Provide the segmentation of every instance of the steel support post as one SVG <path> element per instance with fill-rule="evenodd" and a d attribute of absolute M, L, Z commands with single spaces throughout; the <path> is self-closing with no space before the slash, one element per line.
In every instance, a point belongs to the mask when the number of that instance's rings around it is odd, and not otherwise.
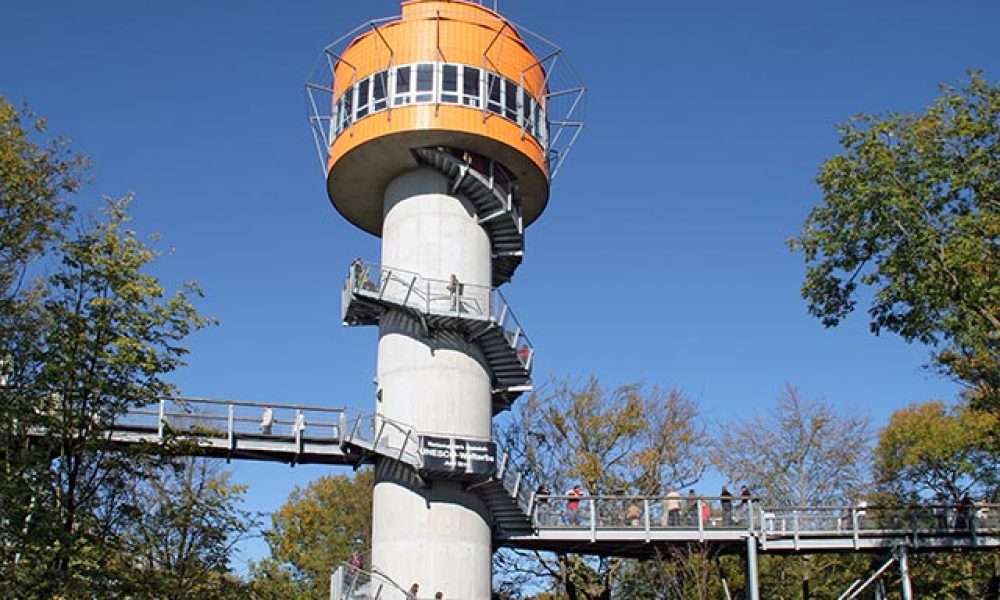
<path fill-rule="evenodd" d="M 901 600 L 912 600 L 912 589 L 909 574 L 907 549 L 905 545 L 897 546 L 897 556 L 899 564 L 901 584 Z"/>
<path fill-rule="evenodd" d="M 757 549 L 757 542 L 756 537 L 749 535 L 746 539 L 746 591 L 745 596 L 746 600 L 760 600 L 759 591 L 759 579 Z"/>

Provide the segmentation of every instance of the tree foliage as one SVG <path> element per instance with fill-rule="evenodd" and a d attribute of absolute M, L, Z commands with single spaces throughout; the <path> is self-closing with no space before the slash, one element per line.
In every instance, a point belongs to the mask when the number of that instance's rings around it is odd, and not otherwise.
<path fill-rule="evenodd" d="M 712 463 L 732 482 L 745 483 L 768 504 L 780 506 L 816 506 L 845 504 L 857 498 L 864 489 L 871 437 L 868 418 L 856 415 L 839 415 L 829 403 L 822 400 L 807 401 L 797 388 L 788 383 L 774 410 L 746 421 L 733 421 L 720 424 L 712 452 Z"/>
<path fill-rule="evenodd" d="M 113 445 L 107 433 L 126 411 L 174 392 L 166 377 L 184 362 L 183 338 L 212 321 L 199 315 L 192 301 L 200 292 L 193 285 L 170 295 L 147 269 L 159 254 L 136 236 L 127 211 L 131 198 L 108 202 L 103 217 L 72 222 L 74 234 L 68 234 L 73 210 L 67 195 L 77 189 L 85 162 L 58 140 L 45 145 L 35 141 L 24 125 L 31 113 L 15 111 L 0 99 L 0 271 L 0 449 L 0 596 L 23 598 L 92 598 L 98 589 L 103 597 L 136 597 L 136 572 L 151 573 L 131 551 L 138 527 L 147 516 L 136 492 L 157 480 L 153 476 L 172 461 L 169 448 L 136 445 L 124 450 Z M 45 260 L 47 277 L 27 286 L 21 284 L 34 261 Z"/>
<path fill-rule="evenodd" d="M 729 481 L 745 483 L 768 506 L 844 506 L 858 499 L 866 490 L 871 437 L 868 419 L 863 416 L 838 414 L 830 404 L 822 400 L 807 400 L 795 386 L 788 384 L 774 409 L 748 420 L 726 422 L 719 425 L 711 455 L 713 464 Z M 788 559 L 783 557 L 761 557 L 761 586 L 775 597 L 797 597 L 800 589 L 805 598 L 810 588 L 844 589 L 850 582 L 844 575 L 850 564 L 858 562 L 854 557 L 828 556 L 805 556 Z"/>
<path fill-rule="evenodd" d="M 531 472 L 541 474 L 553 493 L 561 493 L 574 484 L 580 484 L 586 495 L 655 494 L 694 484 L 703 474 L 706 464 L 703 449 L 705 438 L 695 402 L 677 391 L 628 383 L 608 391 L 595 378 L 581 385 L 558 379 L 547 386 L 549 391 L 533 394 L 523 405 L 505 435 L 506 444 L 522 466 Z M 501 551 L 496 554 L 496 588 L 540 588 L 557 592 L 572 600 L 610 598 L 620 586 L 630 561 L 616 558 L 594 558 L 570 554 L 552 555 L 534 552 Z"/>
<path fill-rule="evenodd" d="M 34 141 L 31 135 L 32 130 L 38 135 L 46 130 L 46 122 L 25 109 L 19 110 L 0 95 L 0 302 L 10 301 L 14 292 L 14 287 L 20 280 L 27 266 L 61 236 L 74 211 L 65 196 L 78 189 L 86 160 L 70 151 L 66 139 L 56 139 L 46 144 Z"/>
<path fill-rule="evenodd" d="M 176 463 L 151 469 L 133 491 L 135 514 L 125 521 L 119 535 L 123 557 L 129 560 L 122 577 L 131 581 L 134 594 L 151 600 L 183 597 L 209 600 L 245 597 L 244 583 L 231 572 L 230 561 L 234 545 L 246 538 L 259 524 L 257 515 L 239 508 L 247 486 L 231 484 L 227 473 L 214 461 L 188 457 Z"/>
<path fill-rule="evenodd" d="M 358 471 L 354 479 L 344 476 L 326 476 L 318 478 L 304 488 L 296 488 L 282 507 L 274 513 L 272 527 L 265 535 L 271 556 L 253 567 L 251 585 L 256 598 L 305 598 L 323 600 L 329 596 L 330 570 L 337 565 L 348 561 L 353 553 L 367 554 L 367 541 L 371 534 L 373 474 L 371 470 Z"/>
<path fill-rule="evenodd" d="M 874 456 L 874 468 L 879 486 L 894 497 L 905 501 L 926 500 L 954 503 L 967 493 L 984 498 L 993 498 L 1000 480 L 1000 457 L 992 446 L 992 437 L 1000 425 L 1000 419 L 993 413 L 971 410 L 963 406 L 951 408 L 938 400 L 913 405 L 894 412 L 888 424 L 879 434 Z"/>
<path fill-rule="evenodd" d="M 808 268 L 802 291 L 812 313 L 828 326 L 835 326 L 856 308 L 862 288 L 871 289 L 868 311 L 872 332 L 888 331 L 933 348 L 932 360 L 940 369 L 969 386 L 970 397 L 984 406 L 1000 407 L 1000 86 L 992 85 L 976 72 L 961 89 L 943 85 L 941 96 L 921 114 L 860 115 L 838 128 L 844 152 L 824 162 L 817 178 L 823 193 L 823 204 L 813 209 L 800 235 L 789 243 L 802 252 Z"/>

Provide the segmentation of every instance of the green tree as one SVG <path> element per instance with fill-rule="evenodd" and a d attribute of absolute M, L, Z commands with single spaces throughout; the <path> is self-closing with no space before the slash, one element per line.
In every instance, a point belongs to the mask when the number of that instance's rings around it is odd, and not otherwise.
<path fill-rule="evenodd" d="M 135 509 L 128 491 L 144 478 L 144 469 L 168 460 L 157 447 L 115 448 L 106 433 L 127 410 L 174 391 L 163 377 L 179 366 L 186 351 L 179 341 L 210 321 L 198 315 L 190 299 L 198 291 L 193 285 L 168 297 L 161 284 L 144 270 L 157 255 L 128 228 L 128 199 L 109 202 L 103 219 L 86 225 L 79 235 L 61 244 L 58 266 L 46 283 L 21 304 L 23 327 L 8 342 L 7 355 L 16 372 L 3 389 L 4 431 L 4 490 L 13 493 L 5 504 L 3 570 L 11 576 L 4 579 L 18 597 L 78 597 L 98 587 L 113 593 L 123 585 L 108 566 L 118 557 L 117 531 Z"/>
<path fill-rule="evenodd" d="M 329 597 L 330 572 L 338 565 L 349 560 L 353 553 L 367 555 L 367 541 L 371 534 L 373 474 L 371 470 L 358 471 L 354 479 L 344 476 L 324 476 L 312 482 L 304 488 L 296 488 L 282 507 L 274 513 L 272 527 L 265 535 L 270 551 L 270 556 L 254 566 L 251 573 L 253 597 L 262 600 L 284 598 L 324 600 Z"/>
<path fill-rule="evenodd" d="M 971 409 L 967 406 L 950 406 L 938 401 L 929 401 L 895 411 L 886 426 L 879 434 L 875 452 L 874 471 L 880 491 L 889 502 L 954 504 L 966 493 L 980 500 L 995 500 L 1000 480 L 1000 460 L 993 446 L 993 436 L 1000 425 L 997 414 Z M 921 597 L 944 598 L 989 598 L 988 589 L 995 598 L 1000 584 L 1000 558 L 984 553 L 934 553 L 915 557 L 911 565 L 914 593 Z"/>
<path fill-rule="evenodd" d="M 802 291 L 811 312 L 827 326 L 835 326 L 857 307 L 861 288 L 871 289 L 862 298 L 869 302 L 868 312 L 873 333 L 888 331 L 932 347 L 932 364 L 968 387 L 968 394 L 978 405 L 1000 408 L 1000 87 L 988 83 L 978 72 L 961 89 L 942 85 L 941 96 L 921 114 L 861 115 L 838 127 L 844 152 L 824 162 L 817 178 L 823 193 L 823 204 L 813 209 L 798 237 L 790 241 L 791 247 L 802 252 L 808 269 Z"/>
<path fill-rule="evenodd" d="M 899 500 L 908 501 L 939 499 L 946 502 L 956 502 L 966 493 L 986 499 L 993 498 L 1000 483 L 1000 457 L 995 453 L 991 440 L 993 434 L 1000 426 L 1000 419 L 996 414 L 971 410 L 967 407 L 949 407 L 939 400 L 912 405 L 894 412 L 888 424 L 879 434 L 874 463 L 876 478 L 881 488 Z"/>
<path fill-rule="evenodd" d="M 82 173 L 86 166 L 86 160 L 70 151 L 66 140 L 58 138 L 47 143 L 32 140 L 32 130 L 37 137 L 46 130 L 46 122 L 25 109 L 18 110 L 0 95 L 0 302 L 8 302 L 14 297 L 28 265 L 45 251 L 52 243 L 60 238 L 74 210 L 65 197 L 79 188 Z M 0 306 L 6 317 L 10 307 Z"/>
<path fill-rule="evenodd" d="M 132 492 L 131 507 L 133 511 L 118 533 L 123 560 L 119 561 L 123 580 L 130 581 L 131 594 L 148 599 L 189 598 L 220 600 L 245 596 L 245 586 L 230 570 L 230 559 L 233 546 L 250 535 L 259 524 L 258 516 L 240 508 L 246 486 L 231 485 L 228 474 L 214 461 L 188 457 L 175 463 L 150 469 Z"/>
<path fill-rule="evenodd" d="M 699 421 L 696 403 L 677 391 L 628 383 L 608 391 L 593 377 L 581 386 L 568 381 L 554 381 L 543 391 L 527 399 L 503 437 L 513 456 L 527 471 L 545 474 L 545 483 L 557 494 L 578 483 L 587 495 L 655 495 L 695 484 L 707 467 L 702 446 L 706 438 Z M 617 558 L 502 550 L 495 555 L 495 586 L 499 589 L 526 587 L 548 590 L 570 600 L 603 599 L 619 596 L 626 581 L 631 588 L 641 585 L 633 561 Z M 600 519 L 622 514 L 626 507 L 615 501 L 599 501 L 594 509 Z"/>

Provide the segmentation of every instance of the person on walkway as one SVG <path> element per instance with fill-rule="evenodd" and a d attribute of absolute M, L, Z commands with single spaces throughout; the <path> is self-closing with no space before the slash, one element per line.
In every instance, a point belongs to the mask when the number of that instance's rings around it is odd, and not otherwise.
<path fill-rule="evenodd" d="M 259 428 L 263 435 L 271 435 L 274 423 L 273 411 L 270 406 L 265 406 L 263 411 Z"/>
<path fill-rule="evenodd" d="M 720 494 L 720 502 L 724 518 L 724 525 L 731 525 L 734 523 L 733 516 L 733 496 L 724 484 Z"/>
<path fill-rule="evenodd" d="M 580 502 L 580 498 L 582 495 L 582 491 L 579 485 L 575 485 L 565 494 L 569 497 L 567 501 L 567 514 L 566 516 L 567 524 L 573 526 L 580 526 L 580 516 L 579 512 Z"/>
<path fill-rule="evenodd" d="M 692 526 L 696 526 L 698 521 L 698 498 L 694 489 L 690 489 L 686 499 L 686 504 L 685 508 L 687 521 L 688 525 Z"/>
<path fill-rule="evenodd" d="M 679 492 L 675 490 L 671 490 L 667 495 L 664 502 L 668 519 L 667 525 L 671 527 L 675 527 L 680 525 L 681 499 Z"/>
<path fill-rule="evenodd" d="M 740 492 L 742 517 L 745 521 L 749 522 L 750 515 L 751 493 L 747 485 L 743 485 Z"/>
<path fill-rule="evenodd" d="M 413 583 L 410 588 L 406 595 L 406 600 L 417 600 L 418 596 L 417 595 L 419 591 L 419 583 Z"/>
<path fill-rule="evenodd" d="M 296 413 L 296 417 L 293 426 L 292 432 L 293 436 L 300 436 L 304 434 L 306 428 L 305 417 L 304 413 L 300 409 Z"/>
<path fill-rule="evenodd" d="M 550 493 L 548 486 L 544 483 L 539 485 L 535 492 L 535 501 L 536 521 L 538 525 L 544 526 L 549 525 L 551 509 L 548 496 Z"/>
<path fill-rule="evenodd" d="M 452 273 L 450 277 L 449 283 L 446 289 L 449 291 L 451 300 L 451 311 L 459 311 L 461 307 L 461 297 L 464 291 L 464 284 L 461 283 L 456 274 Z"/>
<path fill-rule="evenodd" d="M 442 600 L 443 598 L 443 592 L 439 591 L 435 593 L 434 599 L 437 600 Z"/>
<path fill-rule="evenodd" d="M 974 503 L 968 493 L 965 493 L 957 504 L 956 525 L 956 529 L 967 529 L 971 528 L 974 510 Z"/>
<path fill-rule="evenodd" d="M 628 527 L 638 527 L 642 519 L 643 512 L 635 499 L 632 499 L 626 509 L 625 516 L 625 522 Z"/>

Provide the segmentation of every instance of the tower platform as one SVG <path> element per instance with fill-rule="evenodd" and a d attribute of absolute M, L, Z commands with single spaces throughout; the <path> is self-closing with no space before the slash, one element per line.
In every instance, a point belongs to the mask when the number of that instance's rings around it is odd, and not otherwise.
<path fill-rule="evenodd" d="M 382 315 L 389 309 L 396 308 L 420 320 L 428 335 L 437 331 L 458 331 L 467 341 L 476 343 L 483 352 L 492 381 L 493 414 L 507 410 L 520 395 L 532 389 L 531 371 L 534 354 L 534 348 L 504 297 L 497 289 L 454 281 L 426 278 L 418 274 L 385 266 L 356 262 L 351 267 L 343 289 L 342 320 L 347 325 L 377 325 Z"/>

